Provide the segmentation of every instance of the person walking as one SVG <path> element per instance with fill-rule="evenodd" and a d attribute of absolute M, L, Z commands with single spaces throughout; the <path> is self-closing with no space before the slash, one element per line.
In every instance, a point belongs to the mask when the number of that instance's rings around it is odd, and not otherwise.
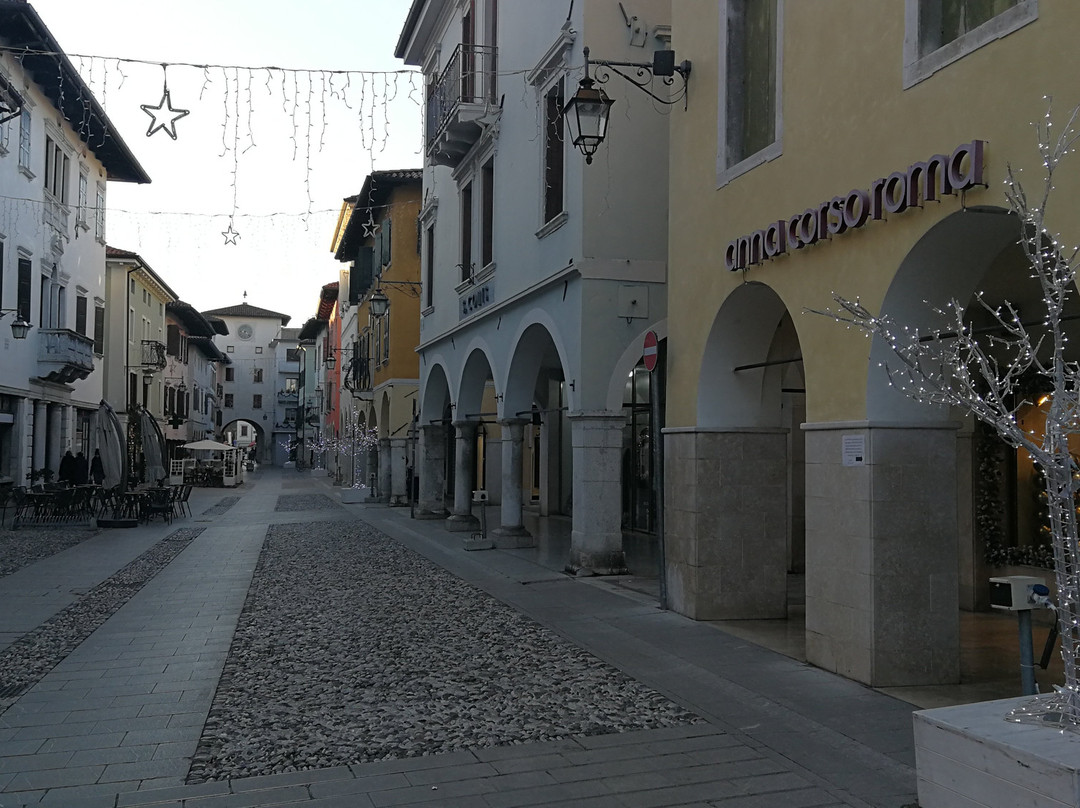
<path fill-rule="evenodd" d="M 93 458 L 90 463 L 89 472 L 90 478 L 95 485 L 102 485 L 105 477 L 103 463 L 100 454 L 100 450 L 95 449 Z"/>
<path fill-rule="evenodd" d="M 73 483 L 76 485 L 85 485 L 88 481 L 88 462 L 83 452 L 79 451 L 74 459 L 73 474 Z"/>
<path fill-rule="evenodd" d="M 58 472 L 58 482 L 72 484 L 75 472 L 75 457 L 69 449 L 60 461 Z"/>

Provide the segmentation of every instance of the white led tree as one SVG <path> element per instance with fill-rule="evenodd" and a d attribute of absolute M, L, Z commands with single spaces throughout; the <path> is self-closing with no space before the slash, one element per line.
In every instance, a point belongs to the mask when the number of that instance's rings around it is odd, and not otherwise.
<path fill-rule="evenodd" d="M 1036 127 L 1044 177 L 1038 198 L 1030 197 L 1009 166 L 1005 182 L 1007 202 L 1018 220 L 1019 241 L 1033 277 L 1040 285 L 1045 309 L 1042 318 L 1022 322 L 1018 308 L 1011 303 L 992 304 L 976 293 L 974 305 L 988 313 L 993 327 L 975 329 L 957 299 L 934 311 L 941 319 L 940 329 L 922 330 L 898 324 L 887 316 L 875 316 L 856 300 L 833 295 L 838 308 L 818 312 L 885 342 L 896 358 L 884 364 L 890 384 L 917 402 L 961 408 L 992 427 L 1012 447 L 1025 449 L 1044 472 L 1057 587 L 1057 617 L 1064 663 L 1064 685 L 1049 699 L 1040 698 L 1009 716 L 1015 720 L 1052 721 L 1080 731 L 1080 692 L 1077 675 L 1077 656 L 1080 643 L 1080 554 L 1076 496 L 1080 488 L 1080 470 L 1069 451 L 1068 436 L 1080 433 L 1080 364 L 1066 359 L 1067 336 L 1063 319 L 1066 303 L 1077 291 L 1075 283 L 1080 248 L 1067 249 L 1044 227 L 1056 172 L 1080 139 L 1076 126 L 1079 108 L 1074 108 L 1058 134 L 1049 112 Z M 1033 376 L 1050 395 L 1043 405 L 1047 423 L 1042 435 L 1024 430 L 1017 422 L 1017 411 L 1033 403 L 1024 397 Z"/>

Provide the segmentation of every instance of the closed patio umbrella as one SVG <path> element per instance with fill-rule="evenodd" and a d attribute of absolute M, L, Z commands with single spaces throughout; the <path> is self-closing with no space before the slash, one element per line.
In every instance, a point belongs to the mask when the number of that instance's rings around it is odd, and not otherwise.
<path fill-rule="evenodd" d="M 114 409 L 103 399 L 100 403 L 95 433 L 97 448 L 100 452 L 104 474 L 103 484 L 105 488 L 126 487 L 128 478 L 127 455 L 125 448 L 124 432 Z"/>
<path fill-rule="evenodd" d="M 156 484 L 168 475 L 163 463 L 166 455 L 166 442 L 156 419 L 146 408 L 140 408 L 140 422 L 143 452 L 146 463 L 146 481 Z"/>

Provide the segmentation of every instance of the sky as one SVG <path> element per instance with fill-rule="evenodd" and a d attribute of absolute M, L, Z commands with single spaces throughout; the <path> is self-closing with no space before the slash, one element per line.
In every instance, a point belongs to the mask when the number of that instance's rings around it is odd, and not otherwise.
<path fill-rule="evenodd" d="M 315 314 L 320 289 L 346 267 L 334 259 L 330 246 L 344 197 L 358 193 L 370 171 L 422 167 L 422 83 L 419 74 L 392 56 L 411 0 L 304 0 L 190 0 L 148 3 L 144 0 L 30 0 L 42 19 L 93 90 L 120 134 L 153 181 L 148 185 L 108 183 L 106 237 L 109 245 L 138 253 L 182 300 L 203 311 L 246 302 L 291 316 L 295 328 Z M 175 141 L 165 129 L 146 135 L 155 120 L 141 106 L 159 107 L 167 85 L 172 109 L 190 111 L 173 122 Z"/>

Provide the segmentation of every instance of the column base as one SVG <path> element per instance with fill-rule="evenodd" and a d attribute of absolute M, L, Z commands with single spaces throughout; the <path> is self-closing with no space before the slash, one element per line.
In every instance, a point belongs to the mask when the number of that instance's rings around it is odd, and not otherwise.
<path fill-rule="evenodd" d="M 598 575 L 625 575 L 630 573 L 626 565 L 625 553 L 621 550 L 598 553 L 591 553 L 572 549 L 570 559 L 565 568 L 566 572 L 577 576 Z"/>
<path fill-rule="evenodd" d="M 439 509 L 431 508 L 431 509 L 421 506 L 416 511 L 413 518 L 420 520 L 443 520 L 447 518 L 448 512 L 445 508 Z"/>
<path fill-rule="evenodd" d="M 524 526 L 513 526 L 500 527 L 491 531 L 495 547 L 501 549 L 508 549 L 531 548 L 536 546 L 536 540 Z"/>
<path fill-rule="evenodd" d="M 479 529 L 480 523 L 478 518 L 470 514 L 451 514 L 445 521 L 445 526 L 448 531 L 453 532 L 474 532 Z"/>

